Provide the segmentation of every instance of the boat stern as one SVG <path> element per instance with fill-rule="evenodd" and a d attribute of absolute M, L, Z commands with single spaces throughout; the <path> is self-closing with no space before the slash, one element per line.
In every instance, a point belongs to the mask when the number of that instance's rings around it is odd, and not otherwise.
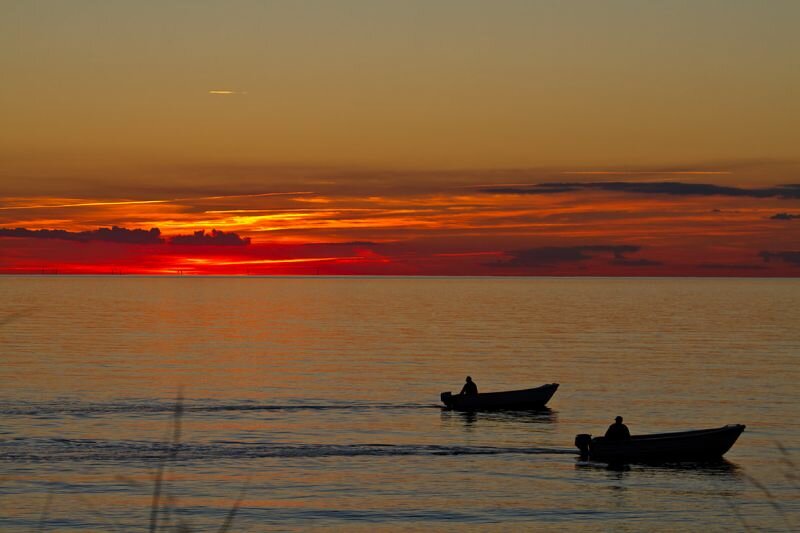
<path fill-rule="evenodd" d="M 592 434 L 578 434 L 575 438 L 575 445 L 580 451 L 581 457 L 588 457 L 590 452 L 590 445 L 592 438 Z"/>
<path fill-rule="evenodd" d="M 452 401 L 452 393 L 448 391 L 449 392 L 443 392 L 439 395 L 441 400 L 448 408 L 451 407 Z"/>

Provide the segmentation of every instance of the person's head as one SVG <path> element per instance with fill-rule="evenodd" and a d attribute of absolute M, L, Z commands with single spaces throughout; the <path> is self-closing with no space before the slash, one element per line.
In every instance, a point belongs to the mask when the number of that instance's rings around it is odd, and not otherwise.
<path fill-rule="evenodd" d="M 621 424 L 623 421 L 623 417 L 621 416 L 616 416 L 615 421 L 616 423 Z"/>
<path fill-rule="evenodd" d="M 471 376 L 467 376 L 466 379 L 467 382 L 472 382 L 472 380 Z"/>

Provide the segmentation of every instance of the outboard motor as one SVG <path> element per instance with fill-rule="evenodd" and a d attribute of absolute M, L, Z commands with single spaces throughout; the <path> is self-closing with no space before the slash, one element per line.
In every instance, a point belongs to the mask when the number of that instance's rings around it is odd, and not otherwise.
<path fill-rule="evenodd" d="M 592 434 L 578 434 L 575 438 L 575 444 L 580 451 L 582 459 L 589 456 L 589 448 L 592 438 Z"/>

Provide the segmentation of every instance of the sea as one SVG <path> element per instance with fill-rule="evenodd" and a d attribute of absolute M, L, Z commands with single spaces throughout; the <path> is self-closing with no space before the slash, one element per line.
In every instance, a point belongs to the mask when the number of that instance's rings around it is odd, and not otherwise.
<path fill-rule="evenodd" d="M 787 531 L 800 529 L 800 279 L 447 277 L 268 277 L 0 276 L 0 531 Z M 724 459 L 716 462 L 614 465 L 581 460 L 573 443 L 576 433 L 602 434 L 619 414 L 635 435 L 742 424 L 748 427 Z M 440 392 L 458 392 L 469 374 L 482 392 L 521 389 L 554 382 L 561 385 L 546 409 L 534 411 L 460 413 L 441 409 Z"/>

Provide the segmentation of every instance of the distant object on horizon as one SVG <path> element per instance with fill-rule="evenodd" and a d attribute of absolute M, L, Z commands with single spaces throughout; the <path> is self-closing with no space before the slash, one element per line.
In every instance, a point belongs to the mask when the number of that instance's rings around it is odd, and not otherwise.
<path fill-rule="evenodd" d="M 448 409 L 464 411 L 489 410 L 534 409 L 544 407 L 559 387 L 559 383 L 553 383 L 534 388 L 520 390 L 499 392 L 481 393 L 473 395 L 454 395 L 450 392 L 443 392 L 440 396 L 441 400 Z"/>
<path fill-rule="evenodd" d="M 706 460 L 719 459 L 731 448 L 745 428 L 745 425 L 734 424 L 717 428 L 670 433 L 642 435 L 634 435 L 627 439 L 622 440 L 599 437 L 592 438 L 591 434 L 578 434 L 575 439 L 575 444 L 580 450 L 582 457 L 609 462 L 653 462 Z"/>

